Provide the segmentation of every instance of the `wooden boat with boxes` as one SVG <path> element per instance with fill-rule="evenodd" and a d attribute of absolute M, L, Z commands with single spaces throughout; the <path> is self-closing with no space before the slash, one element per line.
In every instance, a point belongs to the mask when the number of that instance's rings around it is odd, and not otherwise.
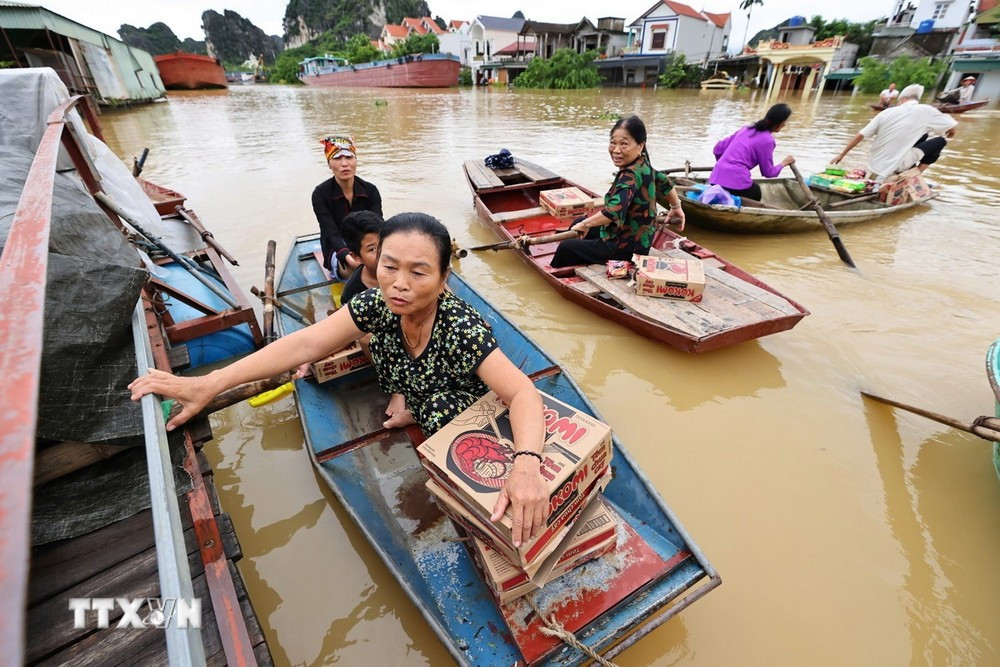
<path fill-rule="evenodd" d="M 651 255 L 676 259 L 698 259 L 702 261 L 706 283 L 701 301 L 693 302 L 638 296 L 625 280 L 607 280 L 604 266 L 583 266 L 554 269 L 549 265 L 557 243 L 546 243 L 512 250 L 562 296 L 641 334 L 687 352 L 703 352 L 790 329 L 809 313 L 805 308 L 708 249 L 663 228 L 654 239 Z M 484 166 L 481 161 L 465 161 L 464 168 L 479 218 L 507 242 L 522 237 L 541 237 L 566 229 L 569 221 L 552 216 L 540 203 L 540 192 L 576 186 L 593 199 L 595 193 L 537 165 L 515 157 L 512 169 L 496 170 Z"/>
<path fill-rule="evenodd" d="M 807 203 L 803 191 L 795 179 L 787 178 L 753 179 L 762 189 L 762 202 L 741 201 L 741 206 L 706 204 L 691 198 L 685 193 L 680 199 L 689 225 L 717 231 L 744 234 L 765 234 L 819 231 L 824 229 L 823 224 L 812 210 L 804 208 Z M 927 203 L 939 195 L 932 189 L 920 199 L 914 199 L 894 205 L 879 201 L 877 193 L 861 194 L 839 192 L 826 188 L 810 186 L 811 190 L 833 224 L 838 227 L 880 219 L 885 216 L 909 210 Z M 680 176 L 674 182 L 685 191 L 708 182 L 706 176 Z"/>
<path fill-rule="evenodd" d="M 620 519 L 614 552 L 593 560 L 515 601 L 500 606 L 474 563 L 470 545 L 438 506 L 427 487 L 428 475 L 414 448 L 425 440 L 418 426 L 385 430 L 383 411 L 389 397 L 382 393 L 370 364 L 318 384 L 314 379 L 295 380 L 295 396 L 310 456 L 316 468 L 455 660 L 461 665 L 581 665 L 590 659 L 578 650 L 542 633 L 542 622 L 532 611 L 528 599 L 547 616 L 552 613 L 588 648 L 611 658 L 722 583 L 720 578 L 616 437 L 610 442 L 614 475 L 604 492 L 605 503 Z M 557 363 L 470 287 L 453 271 L 448 285 L 483 316 L 507 356 L 532 379 L 540 391 L 581 413 L 600 419 L 593 405 Z M 297 239 L 278 281 L 277 296 L 289 309 L 277 311 L 278 327 L 283 336 L 305 326 L 295 313 L 322 318 L 335 307 L 325 274 L 316 254 L 321 245 L 317 234 Z"/>

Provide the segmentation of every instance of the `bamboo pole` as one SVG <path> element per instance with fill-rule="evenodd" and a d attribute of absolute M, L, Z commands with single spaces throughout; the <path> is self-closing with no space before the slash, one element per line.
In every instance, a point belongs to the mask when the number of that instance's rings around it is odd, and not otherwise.
<path fill-rule="evenodd" d="M 1000 442 L 1000 419 L 991 417 L 981 416 L 971 423 L 967 423 L 947 416 L 870 393 L 865 391 L 860 391 L 862 395 L 884 404 L 902 409 L 951 427 L 976 435 L 986 440 L 994 442 Z"/>

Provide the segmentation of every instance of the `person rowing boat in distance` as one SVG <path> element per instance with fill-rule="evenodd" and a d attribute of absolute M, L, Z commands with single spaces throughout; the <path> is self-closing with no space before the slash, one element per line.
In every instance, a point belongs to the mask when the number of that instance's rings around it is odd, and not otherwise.
<path fill-rule="evenodd" d="M 677 223 L 683 231 L 685 218 L 677 192 L 669 178 L 652 167 L 646 146 L 647 132 L 644 123 L 638 116 L 634 115 L 617 120 L 611 131 L 608 151 L 612 161 L 618 171 L 611 187 L 604 199 L 604 208 L 588 217 L 575 219 L 570 229 L 582 238 L 564 240 L 558 245 L 550 266 L 557 268 L 585 264 L 603 264 L 610 260 L 630 260 L 634 254 L 648 254 L 657 226 L 657 202 L 665 203 L 668 208 L 666 224 Z"/>
<path fill-rule="evenodd" d="M 895 104 L 900 94 L 896 87 L 896 83 L 890 83 L 887 89 L 884 89 L 880 94 L 880 101 L 883 106 L 887 108 Z"/>
<path fill-rule="evenodd" d="M 962 79 L 958 88 L 953 89 L 942 92 L 937 98 L 941 103 L 948 104 L 966 104 L 971 102 L 974 94 L 976 81 L 975 77 L 971 76 L 967 76 Z"/>
<path fill-rule="evenodd" d="M 513 469 L 500 492 L 491 520 L 498 521 L 508 505 L 512 505 L 514 546 L 539 532 L 549 512 L 548 493 L 540 471 L 544 429 L 542 398 L 529 378 L 508 359 L 476 310 L 445 288 L 450 269 L 451 237 L 443 223 L 424 213 L 401 213 L 385 221 L 379 237 L 377 274 L 379 287 L 354 296 L 347 305 L 321 321 L 275 341 L 251 355 L 204 376 L 180 377 L 156 370 L 129 383 L 133 401 L 151 393 L 180 400 L 184 409 L 166 425 L 169 431 L 186 422 L 220 392 L 246 382 L 272 377 L 302 364 L 322 358 L 371 332 L 371 356 L 383 391 L 405 395 L 408 420 L 398 419 L 391 427 L 415 423 L 430 436 L 491 389 L 508 405 L 513 434 Z"/>
<path fill-rule="evenodd" d="M 756 166 L 764 178 L 776 178 L 783 168 L 795 162 L 795 158 L 789 154 L 776 166 L 773 161 L 776 144 L 774 135 L 783 129 L 793 110 L 786 104 L 780 103 L 770 107 L 763 118 L 741 129 L 717 143 L 713 150 L 717 162 L 709 177 L 709 184 L 720 186 L 733 195 L 759 201 L 763 198 L 760 186 L 752 180 L 751 170 Z"/>

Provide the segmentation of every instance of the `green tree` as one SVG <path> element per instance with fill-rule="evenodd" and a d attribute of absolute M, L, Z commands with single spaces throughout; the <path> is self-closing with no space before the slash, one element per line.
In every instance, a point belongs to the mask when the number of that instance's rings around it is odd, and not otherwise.
<path fill-rule="evenodd" d="M 392 47 L 391 56 L 397 57 L 414 54 L 429 53 L 435 53 L 438 51 L 439 41 L 436 35 L 432 33 L 422 35 L 415 33 L 411 33 L 406 39 L 401 42 L 396 42 Z"/>
<path fill-rule="evenodd" d="M 704 70 L 701 66 L 694 64 L 687 64 L 686 59 L 683 53 L 671 53 L 666 59 L 666 65 L 664 73 L 660 75 L 659 80 L 660 85 L 669 88 L 676 88 L 683 85 L 692 85 L 700 82 L 704 74 Z"/>
<path fill-rule="evenodd" d="M 272 68 L 270 78 L 272 82 L 280 83 L 297 84 L 301 83 L 297 76 L 299 69 L 298 63 L 304 59 L 317 56 L 321 53 L 315 45 L 308 43 L 303 46 L 281 52 Z"/>
<path fill-rule="evenodd" d="M 886 88 L 889 83 L 896 83 L 898 90 L 910 84 L 919 84 L 929 89 L 934 88 L 947 67 L 947 62 L 943 61 L 933 62 L 930 58 L 915 60 L 907 56 L 900 56 L 888 64 L 880 62 L 871 57 L 862 58 L 860 64 L 863 71 L 854 81 L 855 87 L 866 93 L 877 93 Z"/>
<path fill-rule="evenodd" d="M 342 52 L 344 56 L 350 63 L 357 64 L 370 62 L 381 58 L 381 53 L 376 47 L 372 45 L 370 38 L 365 34 L 360 33 L 349 39 Z"/>
<path fill-rule="evenodd" d="M 534 58 L 524 72 L 517 77 L 516 85 L 526 88 L 574 89 L 599 87 L 601 82 L 595 63 L 596 52 L 592 51 L 580 54 L 569 48 L 558 49 L 550 59 Z"/>

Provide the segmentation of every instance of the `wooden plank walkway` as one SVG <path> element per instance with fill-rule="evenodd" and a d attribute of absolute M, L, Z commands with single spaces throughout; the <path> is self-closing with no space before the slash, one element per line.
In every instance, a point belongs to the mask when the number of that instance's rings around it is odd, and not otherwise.
<path fill-rule="evenodd" d="M 117 605 L 109 615 L 109 628 L 97 629 L 94 612 L 88 612 L 88 625 L 80 630 L 73 627 L 73 614 L 68 605 L 69 598 L 119 597 L 129 599 L 159 597 L 156 553 L 151 510 L 147 509 L 127 518 L 81 536 L 44 545 L 35 549 L 32 555 L 28 595 L 26 665 L 164 665 L 168 663 L 165 635 L 161 629 L 118 629 L 116 625 L 123 612 Z M 201 475 L 220 535 L 229 573 L 246 627 L 249 643 L 258 665 L 270 666 L 274 663 L 235 562 L 243 556 L 232 522 L 219 506 L 211 468 L 201 450 L 202 444 L 212 436 L 206 422 L 191 427 L 196 449 L 196 464 L 190 467 Z M 228 665 L 216 613 L 206 579 L 205 568 L 186 497 L 179 497 L 184 537 L 196 597 L 200 598 L 202 609 L 202 639 L 208 665 Z M 140 611 L 141 617 L 150 611 L 144 606 Z"/>

